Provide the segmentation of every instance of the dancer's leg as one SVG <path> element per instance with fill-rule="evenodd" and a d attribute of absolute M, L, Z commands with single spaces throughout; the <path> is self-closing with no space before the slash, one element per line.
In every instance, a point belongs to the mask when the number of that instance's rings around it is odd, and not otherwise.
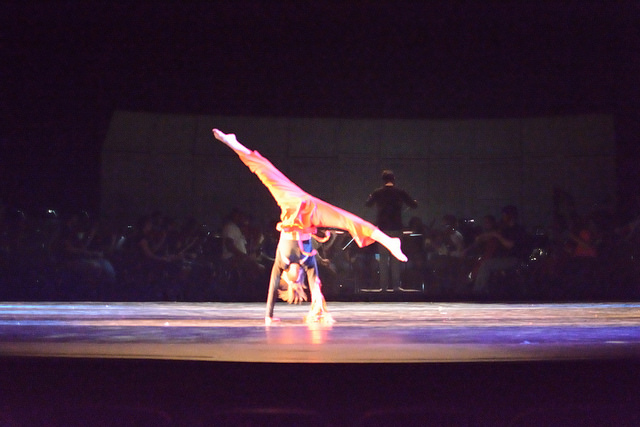
<path fill-rule="evenodd" d="M 216 139 L 217 139 L 224 143 L 232 149 L 237 152 L 241 152 L 245 154 L 250 154 L 251 150 L 247 149 L 247 148 L 237 141 L 235 134 L 225 134 L 217 129 L 213 129 L 213 133 Z"/>
<path fill-rule="evenodd" d="M 366 246 L 376 241 L 380 243 L 390 251 L 392 255 L 401 261 L 406 262 L 407 258 L 401 249 L 401 242 L 399 238 L 391 237 L 379 230 L 376 226 L 352 213 L 337 207 L 317 198 L 313 198 L 316 207 L 313 219 L 315 227 L 332 227 L 348 231 L 360 247 Z"/>
<path fill-rule="evenodd" d="M 314 200 L 317 208 L 314 217 L 309 219 L 313 222 L 304 225 L 308 227 L 333 227 L 347 230 L 354 238 L 360 247 L 373 243 L 371 239 L 380 243 L 384 246 L 400 261 L 406 262 L 407 258 L 401 250 L 401 241 L 397 238 L 392 238 L 385 234 L 368 222 L 353 214 L 307 194 L 301 190 L 265 159 L 260 158 L 257 164 L 247 164 L 268 188 L 282 209 L 289 205 L 298 205 L 302 197 Z M 226 134 L 214 128 L 213 132 L 216 138 L 226 144 L 240 155 L 245 160 L 242 156 L 253 153 L 238 142 L 234 134 Z"/>
<path fill-rule="evenodd" d="M 267 300 L 265 318 L 265 322 L 267 326 L 273 321 L 277 321 L 279 319 L 274 319 L 273 316 L 274 308 L 277 297 L 277 293 L 282 273 L 285 267 L 282 258 L 280 244 L 276 251 L 276 257 L 272 269 L 270 279 L 269 288 L 267 296 Z"/>
<path fill-rule="evenodd" d="M 304 318 L 306 323 L 314 323 L 318 322 L 326 324 L 330 324 L 334 323 L 334 320 L 327 308 L 326 301 L 321 290 L 321 281 L 316 275 L 313 280 L 309 275 L 308 277 L 312 299 L 311 305 L 308 313 Z"/>
<path fill-rule="evenodd" d="M 401 249 L 401 242 L 399 238 L 395 237 L 391 237 L 387 235 L 383 232 L 376 228 L 371 235 L 371 238 L 378 242 L 388 249 L 397 259 L 405 263 L 408 259 Z"/>
<path fill-rule="evenodd" d="M 216 138 L 224 143 L 236 152 L 241 160 L 260 180 L 265 185 L 276 201 L 282 210 L 281 221 L 288 226 L 296 222 L 295 217 L 299 214 L 303 201 L 311 198 L 310 195 L 302 190 L 280 171 L 267 159 L 263 157 L 256 151 L 251 151 L 239 142 L 237 140 L 234 134 L 226 134 L 214 128 L 213 132 Z"/>
<path fill-rule="evenodd" d="M 322 322 L 323 323 L 333 323 L 333 319 L 328 312 L 325 299 L 322 292 L 322 286 L 321 281 L 318 275 L 318 271 L 317 262 L 315 257 L 307 257 L 302 266 L 305 270 L 311 295 L 311 306 L 309 312 L 305 317 L 305 321 L 308 323 Z M 312 245 L 311 241 L 306 241 L 303 250 L 307 252 L 312 251 Z"/>

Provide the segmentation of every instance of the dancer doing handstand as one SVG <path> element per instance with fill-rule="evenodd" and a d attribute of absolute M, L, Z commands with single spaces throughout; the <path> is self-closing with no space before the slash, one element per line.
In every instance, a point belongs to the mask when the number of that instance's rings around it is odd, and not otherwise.
<path fill-rule="evenodd" d="M 256 151 L 249 150 L 237 140 L 235 134 L 226 134 L 217 129 L 213 129 L 214 136 L 236 152 L 244 164 L 257 176 L 270 192 L 281 209 L 280 222 L 276 225 L 281 235 L 276 252 L 276 258 L 272 269 L 266 307 L 265 323 L 269 325 L 278 319 L 273 318 L 274 307 L 281 279 L 289 285 L 288 291 L 280 292 L 281 297 L 291 303 L 306 300 L 303 288 L 304 279 L 301 274 L 300 267 L 306 272 L 311 295 L 311 308 L 305 320 L 309 322 L 333 323 L 333 319 L 327 311 L 325 300 L 321 290 L 321 282 L 318 276 L 314 250 L 310 239 L 316 236 L 317 228 L 334 228 L 348 231 L 360 248 L 378 242 L 388 249 L 398 260 L 406 262 L 407 258 L 401 249 L 400 239 L 388 236 L 371 223 L 351 213 L 330 204 L 305 192 L 292 182 L 269 161 Z"/>

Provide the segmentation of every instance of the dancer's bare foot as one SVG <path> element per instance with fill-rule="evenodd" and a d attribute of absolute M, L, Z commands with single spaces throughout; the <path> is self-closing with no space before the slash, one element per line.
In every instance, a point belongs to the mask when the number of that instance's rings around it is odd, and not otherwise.
<path fill-rule="evenodd" d="M 325 312 L 320 320 L 321 323 L 324 324 L 330 325 L 335 323 L 335 321 L 331 314 L 327 312 Z"/>
<path fill-rule="evenodd" d="M 304 322 L 309 325 L 314 324 L 331 325 L 335 323 L 335 321 L 330 313 L 325 312 L 320 314 L 312 314 L 310 313 L 304 316 Z"/>
<path fill-rule="evenodd" d="M 323 296 L 321 294 L 320 296 L 316 295 L 316 299 L 312 303 L 310 309 L 308 313 L 304 318 L 304 322 L 308 324 L 317 324 L 315 323 L 330 324 L 328 325 L 335 323 L 334 319 L 327 309 L 326 302 Z"/>
<path fill-rule="evenodd" d="M 388 249 L 391 254 L 399 260 L 405 263 L 408 259 L 401 249 L 401 240 L 396 237 L 391 237 L 378 229 L 375 229 L 371 235 L 372 239 L 378 242 Z"/>
<path fill-rule="evenodd" d="M 266 316 L 265 319 L 265 326 L 270 326 L 274 323 L 276 323 L 280 322 L 280 319 L 275 317 L 270 317 Z"/>
<path fill-rule="evenodd" d="M 239 151 L 244 153 L 248 155 L 251 151 L 244 146 L 238 142 L 235 134 L 226 134 L 217 129 L 213 129 L 212 131 L 216 139 L 224 143 L 228 146 L 235 151 Z"/>
<path fill-rule="evenodd" d="M 391 254 L 399 260 L 403 262 L 407 262 L 408 260 L 407 256 L 402 252 L 401 247 L 401 242 L 399 238 L 391 238 L 390 242 L 388 242 L 386 246 L 387 248 L 391 253 Z"/>

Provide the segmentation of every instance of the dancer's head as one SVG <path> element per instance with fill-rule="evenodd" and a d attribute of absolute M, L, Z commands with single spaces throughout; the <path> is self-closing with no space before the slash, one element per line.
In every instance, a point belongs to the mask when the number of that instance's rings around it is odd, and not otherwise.
<path fill-rule="evenodd" d="M 394 183 L 395 181 L 395 177 L 393 171 L 391 170 L 385 169 L 387 170 L 383 170 L 382 175 L 382 179 L 385 184 L 390 183 Z"/>
<path fill-rule="evenodd" d="M 287 282 L 292 283 L 299 283 L 303 280 L 302 274 L 302 270 L 299 263 L 291 263 L 285 271 L 283 271 L 283 276 Z"/>

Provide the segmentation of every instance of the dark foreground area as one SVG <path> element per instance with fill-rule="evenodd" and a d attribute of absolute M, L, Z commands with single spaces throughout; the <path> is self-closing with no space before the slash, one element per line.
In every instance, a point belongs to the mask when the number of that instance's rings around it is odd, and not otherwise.
<path fill-rule="evenodd" d="M 0 390 L 0 426 L 73 426 L 100 425 L 147 426 L 274 425 L 337 426 L 348 425 L 457 425 L 532 425 L 602 425 L 633 426 L 640 425 L 639 360 L 603 360 L 548 362 L 416 364 L 281 364 L 201 362 L 172 360 L 21 358 L 0 358 Z"/>

